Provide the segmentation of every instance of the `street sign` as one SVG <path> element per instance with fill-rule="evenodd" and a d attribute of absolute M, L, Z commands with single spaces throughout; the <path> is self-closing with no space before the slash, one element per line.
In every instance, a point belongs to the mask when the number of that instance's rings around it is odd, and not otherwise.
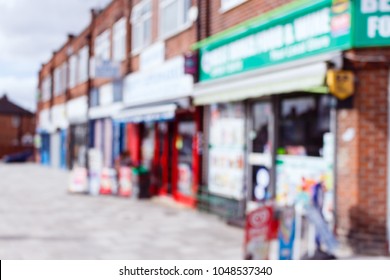
<path fill-rule="evenodd" d="M 96 59 L 95 70 L 95 78 L 119 78 L 120 76 L 120 63 L 109 60 Z"/>

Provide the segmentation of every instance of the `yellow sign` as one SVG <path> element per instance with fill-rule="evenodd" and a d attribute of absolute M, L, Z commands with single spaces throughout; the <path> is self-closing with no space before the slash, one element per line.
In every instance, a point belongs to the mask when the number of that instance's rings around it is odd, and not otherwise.
<path fill-rule="evenodd" d="M 343 100 L 353 95 L 354 91 L 354 75 L 351 71 L 337 70 L 328 70 L 327 77 L 327 84 L 329 88 L 329 91 L 336 97 L 341 100 Z"/>

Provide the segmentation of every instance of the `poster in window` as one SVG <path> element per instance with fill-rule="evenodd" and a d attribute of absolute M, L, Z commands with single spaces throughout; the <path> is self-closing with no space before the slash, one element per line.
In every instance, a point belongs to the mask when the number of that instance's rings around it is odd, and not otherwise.
<path fill-rule="evenodd" d="M 253 176 L 252 180 L 253 184 L 252 193 L 252 200 L 255 201 L 259 202 L 264 201 L 269 199 L 271 195 L 270 191 L 271 175 L 269 168 L 265 166 L 254 166 L 253 169 L 252 176 Z"/>
<path fill-rule="evenodd" d="M 192 196 L 194 195 L 192 189 L 192 173 L 191 166 L 188 164 L 184 163 L 180 163 L 178 169 L 179 177 L 178 184 L 178 188 L 180 193 L 185 195 Z"/>
<path fill-rule="evenodd" d="M 315 199 L 315 191 L 320 185 L 324 192 L 324 195 L 321 202 L 323 215 L 329 222 L 333 216 L 333 199 L 334 191 L 333 164 L 321 157 L 294 156 L 290 155 L 281 155 L 277 157 L 277 165 L 276 169 L 277 179 L 277 204 L 284 206 L 293 205 L 296 203 L 311 204 L 309 203 Z"/>
<path fill-rule="evenodd" d="M 239 200 L 244 197 L 244 159 L 245 155 L 244 151 L 245 137 L 244 139 L 245 120 L 243 116 L 243 105 L 238 104 L 223 108 L 215 107 L 212 113 L 212 117 L 210 130 L 209 165 L 209 189 L 211 193 L 222 196 Z"/>

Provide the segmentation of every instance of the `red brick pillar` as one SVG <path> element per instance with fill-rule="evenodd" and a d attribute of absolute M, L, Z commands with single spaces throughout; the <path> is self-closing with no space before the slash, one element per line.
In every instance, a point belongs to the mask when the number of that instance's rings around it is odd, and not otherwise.
<path fill-rule="evenodd" d="M 387 242 L 387 188 L 388 140 L 388 90 L 389 70 L 388 63 L 381 62 L 380 57 L 386 58 L 386 51 L 390 55 L 390 50 L 365 50 L 351 51 L 346 53 L 347 58 L 346 67 L 350 69 L 355 73 L 356 81 L 356 86 L 352 109 L 340 109 L 338 113 L 337 180 L 337 231 L 340 237 L 345 237 L 356 252 L 361 254 L 378 255 L 384 255 L 388 253 Z"/>

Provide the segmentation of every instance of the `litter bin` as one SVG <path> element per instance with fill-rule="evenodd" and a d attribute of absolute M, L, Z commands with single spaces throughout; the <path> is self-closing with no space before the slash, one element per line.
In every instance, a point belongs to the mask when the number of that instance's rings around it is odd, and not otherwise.
<path fill-rule="evenodd" d="M 134 189 L 133 194 L 133 198 L 146 199 L 151 197 L 150 190 L 150 173 L 146 167 L 142 166 L 138 166 L 140 167 L 133 168 L 133 177 L 132 175 L 133 180 L 133 184 L 132 184 Z"/>

